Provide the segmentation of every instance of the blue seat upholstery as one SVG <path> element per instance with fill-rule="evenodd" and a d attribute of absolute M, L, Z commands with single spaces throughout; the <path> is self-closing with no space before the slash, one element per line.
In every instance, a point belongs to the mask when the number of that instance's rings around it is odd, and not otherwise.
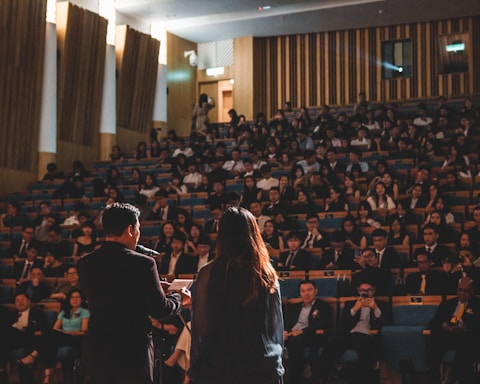
<path fill-rule="evenodd" d="M 299 286 L 301 281 L 303 280 L 300 279 L 293 278 L 289 279 L 279 279 L 281 297 L 284 298 L 296 298 L 300 296 Z"/>

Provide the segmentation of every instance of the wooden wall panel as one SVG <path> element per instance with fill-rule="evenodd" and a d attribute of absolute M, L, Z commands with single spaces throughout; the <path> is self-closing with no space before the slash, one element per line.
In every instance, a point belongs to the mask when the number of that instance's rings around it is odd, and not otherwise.
<path fill-rule="evenodd" d="M 58 41 L 59 61 L 57 77 L 58 98 L 57 103 L 57 112 L 58 138 L 63 141 L 88 147 L 92 147 L 98 143 L 98 136 L 102 104 L 106 43 L 107 20 L 94 13 L 69 3 L 60 5 L 66 7 L 65 20 L 58 22 L 57 32 L 59 36 Z"/>
<path fill-rule="evenodd" d="M 160 46 L 160 42 L 150 36 L 137 31 L 127 26 L 125 36 L 125 40 L 121 57 L 121 66 L 118 68 L 119 74 L 117 82 L 117 126 L 123 128 L 141 133 L 149 132 L 152 127 L 154 101 L 155 95 L 158 66 L 158 54 Z"/>
<path fill-rule="evenodd" d="M 36 172 L 38 140 L 42 94 L 42 86 L 44 62 L 45 22 L 46 0 L 1 0 L 0 5 L 0 139 L 2 146 L 0 153 L 0 168 L 8 168 L 24 172 Z"/>
<path fill-rule="evenodd" d="M 264 88 L 255 91 L 264 94 L 263 103 L 258 103 L 254 106 L 271 117 L 277 108 L 281 108 L 285 100 L 290 100 L 294 109 L 303 105 L 317 106 L 323 103 L 334 105 L 342 105 L 355 103 L 358 92 L 365 91 L 368 99 L 374 102 L 386 102 L 398 100 L 435 98 L 441 95 L 457 96 L 480 93 L 480 45 L 477 40 L 480 35 L 480 15 L 456 19 L 361 29 L 254 39 L 255 53 L 254 78 L 259 79 L 265 77 L 267 81 L 257 84 Z M 470 38 L 469 70 L 465 73 L 439 75 L 437 66 L 438 54 L 438 36 L 451 33 L 468 33 Z M 382 80 L 381 61 L 381 46 L 383 41 L 410 39 L 412 43 L 413 72 L 411 77 Z"/>

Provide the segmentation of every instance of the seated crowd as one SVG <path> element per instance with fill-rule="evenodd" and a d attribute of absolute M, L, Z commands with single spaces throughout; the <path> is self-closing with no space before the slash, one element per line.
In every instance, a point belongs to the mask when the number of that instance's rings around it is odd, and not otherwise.
<path fill-rule="evenodd" d="M 321 106 L 316 117 L 303 107 L 294 115 L 278 110 L 270 122 L 259 112 L 255 123 L 235 118 L 224 127 L 205 123 L 187 138 L 178 138 L 173 130 L 163 139 L 152 138 L 150 146 L 141 141 L 134 156 L 128 156 L 117 146 L 113 147 L 110 162 L 97 164 L 88 171 L 79 160 L 74 162 L 71 173 L 59 172 L 52 163 L 37 191 L 33 186 L 26 197 L 7 200 L 0 221 L 1 237 L 0 279 L 14 280 L 15 294 L 0 298 L 0 302 L 18 305 L 17 301 L 37 302 L 59 300 L 72 306 L 84 298 L 71 297 L 79 289 L 75 261 L 99 246 L 102 239 L 101 216 L 103 206 L 116 201 L 129 201 L 140 209 L 143 232 L 138 250 L 156 258 L 160 275 L 173 276 L 197 273 L 202 266 L 214 257 L 214 246 L 219 220 L 225 207 L 239 204 L 249 209 L 257 219 L 274 266 L 286 278 L 295 271 L 348 270 L 351 282 L 342 294 L 360 296 L 362 301 L 353 301 L 347 312 L 360 318 L 344 328 L 366 334 L 364 308 L 369 307 L 375 320 L 387 316 L 388 309 L 372 300 L 374 292 L 379 296 L 406 295 L 450 295 L 458 293 L 458 280 L 471 277 L 473 291 L 480 294 L 480 208 L 476 183 L 478 156 L 477 144 L 480 140 L 480 113 L 468 98 L 461 110 L 455 110 L 442 97 L 436 105 L 419 104 L 417 116 L 408 115 L 395 106 L 371 106 L 361 97 L 353 114 L 331 114 L 328 105 Z M 319 292 L 308 280 L 300 285 L 300 296 L 316 308 L 307 313 L 300 307 L 286 314 L 285 340 L 289 351 L 289 375 L 294 378 L 302 375 L 303 361 L 297 359 L 299 344 L 302 348 L 315 338 L 299 343 L 296 339 L 311 317 L 324 328 L 332 318 L 324 318 L 324 308 L 317 308 L 312 302 Z M 45 368 L 45 383 L 52 373 L 52 345 L 75 344 L 79 340 L 54 334 L 30 344 L 33 350 L 19 360 L 21 365 L 31 365 L 39 358 Z M 328 375 L 333 362 L 324 358 L 315 367 L 317 377 Z M 160 331 L 174 336 L 172 346 L 183 327 L 182 323 Z M 363 335 L 354 340 L 345 336 L 337 345 L 362 344 Z M 76 308 L 60 312 L 54 329 L 61 329 L 63 318 Z M 358 355 L 370 366 L 371 353 L 362 351 Z M 325 346 L 332 360 L 342 352 Z M 88 314 L 75 335 L 86 331 Z M 13 335 L 10 347 L 18 346 Z"/>

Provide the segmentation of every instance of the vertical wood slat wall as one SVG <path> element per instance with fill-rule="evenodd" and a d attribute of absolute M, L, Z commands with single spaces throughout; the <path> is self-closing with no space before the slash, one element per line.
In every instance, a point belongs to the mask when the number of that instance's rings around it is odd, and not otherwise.
<path fill-rule="evenodd" d="M 150 36 L 137 31 L 127 26 L 123 51 L 117 84 L 117 125 L 122 128 L 143 133 L 147 132 L 152 126 L 153 112 L 158 64 L 158 55 L 160 46 L 160 42 Z"/>
<path fill-rule="evenodd" d="M 480 16 L 469 17 L 447 20 L 391 26 L 263 38 L 254 38 L 255 66 L 255 88 L 267 97 L 255 99 L 255 110 L 264 112 L 271 117 L 277 108 L 282 108 L 285 101 L 291 101 L 293 107 L 308 106 L 316 106 L 326 103 L 332 105 L 343 105 L 355 102 L 358 92 L 365 91 L 369 100 L 383 102 L 418 98 L 425 99 L 443 95 L 452 96 L 480 93 L 480 45 L 477 40 L 480 35 Z M 437 65 L 438 51 L 437 42 L 439 35 L 469 32 L 469 70 L 465 73 L 438 75 Z M 411 39 L 412 47 L 413 75 L 408 78 L 399 78 L 391 80 L 381 80 L 381 41 Z"/>
<path fill-rule="evenodd" d="M 0 152 L 0 166 L 22 171 L 31 172 L 34 168 L 37 161 L 38 134 L 39 130 L 44 61 L 45 20 L 46 0 L 1 0 L 0 5 L 0 140 L 2 148 Z"/>
<path fill-rule="evenodd" d="M 107 20 L 92 12 L 68 3 L 67 15 L 64 35 L 59 37 L 58 49 L 59 53 L 59 59 L 57 79 L 58 96 L 57 103 L 57 114 L 58 138 L 67 142 L 88 146 L 93 146 L 96 141 L 99 132 L 102 103 L 106 42 Z M 59 28 L 58 34 L 62 33 Z"/>

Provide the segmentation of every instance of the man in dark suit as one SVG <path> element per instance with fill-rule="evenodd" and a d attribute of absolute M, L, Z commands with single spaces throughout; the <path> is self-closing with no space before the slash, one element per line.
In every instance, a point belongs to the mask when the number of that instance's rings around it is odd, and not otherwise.
<path fill-rule="evenodd" d="M 68 257 L 72 255 L 73 250 L 70 244 L 67 240 L 62 239 L 62 230 L 59 225 L 55 224 L 48 228 L 47 235 L 48 233 L 48 241 L 46 247 L 51 254 L 57 255 L 60 257 Z"/>
<path fill-rule="evenodd" d="M 405 289 L 407 294 L 416 295 L 443 295 L 445 291 L 445 287 L 447 282 L 447 278 L 446 273 L 431 269 L 433 264 L 429 256 L 426 252 L 419 252 L 416 257 L 416 263 L 418 268 L 418 272 L 411 273 L 406 277 L 405 284 Z"/>
<path fill-rule="evenodd" d="M 21 237 L 20 239 L 13 240 L 10 246 L 7 254 L 9 258 L 26 258 L 26 254 L 27 246 L 32 242 L 38 242 L 34 239 L 35 231 L 35 226 L 32 224 L 24 224 L 22 228 Z"/>
<path fill-rule="evenodd" d="M 473 364 L 480 356 L 478 348 L 480 340 L 480 300 L 474 296 L 474 281 L 469 277 L 464 277 L 459 280 L 457 290 L 457 297 L 441 302 L 434 316 L 429 323 L 432 334 L 427 338 L 426 359 L 430 378 L 436 383 L 440 382 L 440 363 L 444 351 L 454 349 L 455 353 L 452 369 L 452 375 L 449 382 L 472 383 L 476 382 L 474 377 Z"/>
<path fill-rule="evenodd" d="M 322 265 L 324 269 L 354 269 L 354 250 L 351 248 L 345 245 L 345 234 L 342 230 L 337 230 L 330 235 L 330 240 L 332 247 L 328 249 L 323 253 L 322 258 Z"/>
<path fill-rule="evenodd" d="M 205 233 L 218 233 L 220 219 L 223 213 L 223 210 L 221 205 L 211 205 L 210 208 L 212 218 L 206 221 L 205 226 Z"/>
<path fill-rule="evenodd" d="M 320 370 L 325 377 L 330 373 L 335 362 L 342 354 L 347 349 L 354 349 L 357 353 L 359 357 L 359 383 L 371 383 L 374 364 L 381 352 L 381 342 L 379 336 L 372 333 L 372 331 L 379 330 L 391 320 L 391 310 L 387 304 L 375 299 L 375 286 L 370 281 L 363 281 L 358 285 L 357 290 L 359 297 L 355 300 L 346 302 L 341 314 L 341 331 L 324 350 L 321 355 L 320 362 Z"/>
<path fill-rule="evenodd" d="M 185 249 L 186 237 L 184 233 L 176 231 L 172 238 L 171 246 L 172 250 L 164 255 L 161 262 L 159 273 L 162 275 L 173 275 L 177 276 L 180 274 L 191 274 L 196 273 L 195 262 L 192 256 L 184 252 Z"/>
<path fill-rule="evenodd" d="M 149 219 L 151 220 L 170 221 L 174 220 L 176 213 L 176 211 L 174 207 L 169 206 L 168 201 L 168 192 L 162 189 L 155 193 L 155 203 L 152 209 Z"/>
<path fill-rule="evenodd" d="M 331 324 L 332 314 L 329 305 L 316 299 L 318 292 L 313 281 L 305 280 L 300 283 L 300 293 L 301 301 L 297 303 L 288 305 L 287 310 L 284 315 L 285 319 L 285 323 L 284 338 L 286 347 L 288 351 L 288 381 L 292 383 L 301 383 L 303 379 L 303 366 L 305 362 L 304 351 L 306 347 L 318 348 L 325 345 L 326 333 L 330 328 Z M 323 334 L 316 334 L 316 330 L 324 330 Z"/>
<path fill-rule="evenodd" d="M 419 248 L 414 252 L 413 260 L 416 260 L 417 255 L 422 252 L 425 253 L 425 252 L 429 254 L 429 257 L 432 262 L 434 267 L 442 267 L 443 262 L 451 257 L 451 253 L 449 249 L 445 246 L 438 243 L 438 226 L 432 223 L 428 223 L 422 228 L 424 243 L 425 243 L 424 247 Z"/>
<path fill-rule="evenodd" d="M 39 254 L 39 244 L 32 241 L 27 247 L 26 254 L 26 259 L 20 258 L 15 259 L 12 273 L 12 277 L 18 280 L 25 279 L 29 278 L 29 275 L 32 269 L 36 267 L 38 268 L 42 268 L 43 264 L 42 260 L 37 258 Z"/>
<path fill-rule="evenodd" d="M 302 243 L 301 248 L 320 248 L 324 249 L 330 246 L 330 240 L 327 234 L 318 230 L 319 222 L 319 218 L 317 214 L 313 213 L 308 213 L 306 219 L 306 223 L 307 231 L 301 231 L 300 235 L 302 236 Z"/>
<path fill-rule="evenodd" d="M 0 372 L 4 370 L 10 352 L 16 348 L 29 348 L 33 349 L 40 344 L 40 339 L 42 335 L 47 329 L 45 316 L 42 310 L 31 307 L 31 300 L 25 292 L 18 292 L 15 297 L 15 310 L 9 312 L 1 322 L 0 334 L 2 335 L 0 346 Z M 35 351 L 21 359 L 21 364 L 28 365 L 33 364 L 39 353 Z"/>
<path fill-rule="evenodd" d="M 378 267 L 385 270 L 389 270 L 392 268 L 396 268 L 400 266 L 399 258 L 398 254 L 394 248 L 387 246 L 388 238 L 388 232 L 382 229 L 378 228 L 372 232 L 372 241 L 375 254 L 378 260 Z"/>
<path fill-rule="evenodd" d="M 299 234 L 295 231 L 291 231 L 287 236 L 287 241 L 288 251 L 281 253 L 277 265 L 277 269 L 282 270 L 310 270 L 312 263 L 312 255 L 308 252 L 300 248 L 301 244 L 301 240 Z"/>
<path fill-rule="evenodd" d="M 86 374 L 92 384 L 101 383 L 125 383 L 138 384 L 151 383 L 153 379 L 153 347 L 151 335 L 151 318 L 158 319 L 180 312 L 181 304 L 187 304 L 190 300 L 190 292 L 184 288 L 180 292 L 165 296 L 160 281 L 154 259 L 133 251 L 137 245 L 140 235 L 139 211 L 133 205 L 116 203 L 105 208 L 102 219 L 106 240 L 99 249 L 80 259 L 78 265 L 81 286 L 89 300 L 90 319 L 84 358 Z"/>

